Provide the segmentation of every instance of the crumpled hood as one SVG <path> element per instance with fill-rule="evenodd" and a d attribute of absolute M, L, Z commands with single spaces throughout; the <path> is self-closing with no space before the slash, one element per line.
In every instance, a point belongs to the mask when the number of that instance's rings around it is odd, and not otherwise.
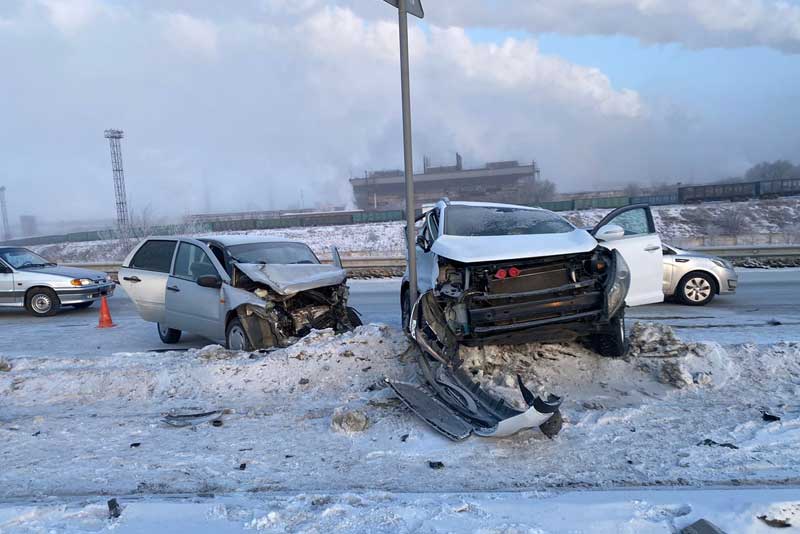
<path fill-rule="evenodd" d="M 495 236 L 465 236 L 443 235 L 436 239 L 431 250 L 441 257 L 464 263 L 480 263 L 551 256 L 587 252 L 595 249 L 598 243 L 586 230 L 576 229 L 571 232 L 550 234 Z"/>
<path fill-rule="evenodd" d="M 74 267 L 58 265 L 59 266 L 51 266 L 36 268 L 25 269 L 21 272 L 33 272 L 51 275 L 63 276 L 72 279 L 86 278 L 94 281 L 107 279 L 106 273 L 98 271 Z"/>
<path fill-rule="evenodd" d="M 288 265 L 280 264 L 256 264 L 236 263 L 237 267 L 253 281 L 264 283 L 281 295 L 290 296 L 302 291 L 327 286 L 338 285 L 344 282 L 346 278 L 346 271 L 333 265 L 313 264 L 292 264 Z"/>

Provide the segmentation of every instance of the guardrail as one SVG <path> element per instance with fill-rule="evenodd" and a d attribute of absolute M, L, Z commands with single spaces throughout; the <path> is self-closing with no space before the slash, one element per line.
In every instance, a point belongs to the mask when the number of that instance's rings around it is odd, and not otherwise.
<path fill-rule="evenodd" d="M 716 246 L 693 247 L 692 250 L 708 254 L 729 258 L 751 258 L 800 257 L 800 245 L 766 245 L 750 245 Z"/>

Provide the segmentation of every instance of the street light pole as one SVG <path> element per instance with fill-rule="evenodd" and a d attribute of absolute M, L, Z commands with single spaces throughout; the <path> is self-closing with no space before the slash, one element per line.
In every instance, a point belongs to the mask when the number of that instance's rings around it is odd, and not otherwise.
<path fill-rule="evenodd" d="M 413 165 L 410 96 L 408 39 L 408 33 L 406 0 L 398 0 L 398 7 L 401 75 L 402 111 L 404 154 L 404 164 L 406 195 L 406 232 L 409 279 L 409 306 L 413 306 L 417 299 L 417 275 L 416 252 L 415 213 L 415 203 L 413 177 Z"/>

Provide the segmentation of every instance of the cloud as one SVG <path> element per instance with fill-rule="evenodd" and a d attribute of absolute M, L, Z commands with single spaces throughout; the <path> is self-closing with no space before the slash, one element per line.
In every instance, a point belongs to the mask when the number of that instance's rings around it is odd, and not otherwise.
<path fill-rule="evenodd" d="M 397 25 L 387 4 L 375 0 L 358 9 L 319 0 L 220 3 L 215 0 L 142 0 L 120 17 L 102 15 L 105 4 L 97 4 L 96 15 L 79 17 L 56 32 L 48 19 L 24 18 L 25 32 L 5 32 L 0 61 L 5 76 L 0 88 L 0 113 L 7 127 L 0 130 L 0 156 L 15 209 L 68 218 L 114 216 L 113 187 L 104 128 L 124 128 L 123 153 L 130 204 L 174 217 L 207 209 L 271 209 L 298 205 L 301 193 L 307 205 L 342 205 L 350 199 L 348 177 L 362 175 L 365 170 L 401 167 L 402 156 Z M 471 165 L 501 159 L 538 160 L 545 177 L 556 180 L 561 190 L 585 189 L 644 179 L 711 177 L 745 161 L 787 156 L 792 143 L 785 112 L 756 118 L 749 123 L 717 125 L 724 135 L 712 136 L 702 116 L 618 85 L 603 72 L 541 51 L 534 36 L 484 42 L 473 39 L 441 0 L 427 2 L 428 23 L 411 25 L 412 108 L 416 167 L 426 153 L 444 164 L 459 150 Z M 80 28 L 81 38 L 63 47 L 62 30 Z M 481 25 L 502 24 L 487 14 Z M 622 0 L 605 0 L 607 5 L 628 4 Z M 52 187 L 65 181 L 80 187 Z M 521 7 L 520 22 L 531 15 Z M 568 12 L 576 0 L 564 0 Z"/>
<path fill-rule="evenodd" d="M 790 53 L 800 53 L 800 5 L 786 0 L 567 0 L 551 1 L 507 0 L 500 2 L 488 2 L 484 0 L 462 0 L 455 2 L 444 0 L 429 0 L 425 8 L 438 23 L 462 26 L 477 26 L 530 31 L 534 33 L 553 32 L 578 35 L 626 35 L 635 37 L 647 43 L 679 43 L 691 48 L 764 46 L 771 47 Z"/>
<path fill-rule="evenodd" d="M 49 20 L 58 30 L 67 35 L 73 35 L 78 33 L 102 15 L 106 15 L 112 12 L 111 8 L 99 0 L 38 0 L 41 5 L 46 9 Z"/>
<path fill-rule="evenodd" d="M 204 56 L 208 58 L 216 57 L 218 42 L 218 30 L 216 24 L 208 20 L 199 19 L 185 13 L 165 13 L 155 16 L 162 26 L 162 34 L 169 44 L 179 50 L 190 54 Z"/>

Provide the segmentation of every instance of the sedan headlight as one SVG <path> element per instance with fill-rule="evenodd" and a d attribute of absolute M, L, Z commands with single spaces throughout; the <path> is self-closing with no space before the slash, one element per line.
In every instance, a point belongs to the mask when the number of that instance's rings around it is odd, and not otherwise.
<path fill-rule="evenodd" d="M 89 279 L 83 278 L 81 279 L 72 279 L 69 283 L 73 286 L 77 286 L 77 287 L 81 286 L 94 285 L 92 284 L 96 283 Z"/>
<path fill-rule="evenodd" d="M 630 286 L 630 272 L 629 267 L 620 253 L 614 250 L 615 266 L 614 278 L 607 293 L 608 314 L 609 318 L 615 316 L 624 303 L 626 297 Z"/>
<path fill-rule="evenodd" d="M 716 265 L 722 268 L 733 270 L 733 266 L 729 261 L 719 258 L 712 258 L 711 261 Z"/>

